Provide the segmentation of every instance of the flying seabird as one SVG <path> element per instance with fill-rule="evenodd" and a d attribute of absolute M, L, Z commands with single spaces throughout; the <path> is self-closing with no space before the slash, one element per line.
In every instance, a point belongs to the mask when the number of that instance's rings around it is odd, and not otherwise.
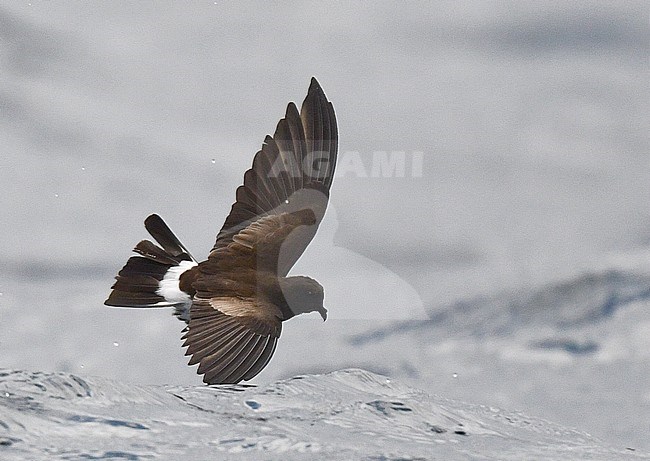
<path fill-rule="evenodd" d="M 154 214 L 146 218 L 144 226 L 158 244 L 142 240 L 133 249 L 137 255 L 131 257 L 117 275 L 106 305 L 139 308 L 173 306 L 178 317 L 187 323 L 183 338 L 190 365 L 199 364 L 197 372 L 207 384 L 236 383 L 253 378 L 267 365 L 275 350 L 282 328 L 282 322 L 302 313 L 317 312 L 326 320 L 327 311 L 323 306 L 324 288 L 312 278 L 287 275 L 313 238 L 325 213 L 335 169 L 338 145 L 337 125 L 334 110 L 317 81 L 313 78 L 299 113 L 295 103 L 289 103 L 284 117 L 278 123 L 273 137 L 267 135 L 249 170 L 245 172 L 243 183 L 236 191 L 236 199 L 206 261 L 198 262 L 159 216 Z"/>

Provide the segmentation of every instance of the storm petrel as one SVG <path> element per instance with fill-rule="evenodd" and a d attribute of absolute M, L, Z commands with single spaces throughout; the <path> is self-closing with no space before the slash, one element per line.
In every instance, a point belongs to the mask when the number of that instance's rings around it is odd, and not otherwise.
<path fill-rule="evenodd" d="M 245 172 L 243 183 L 236 191 L 236 200 L 206 260 L 198 263 L 159 216 L 154 214 L 145 219 L 145 227 L 158 245 L 144 239 L 135 246 L 134 253 L 118 274 L 105 305 L 140 308 L 173 306 L 178 317 L 187 323 L 183 338 L 190 365 L 199 364 L 197 372 L 207 384 L 235 383 L 253 378 L 267 365 L 275 350 L 283 322 L 301 313 L 318 312 L 325 321 L 328 312 L 323 306 L 324 288 L 313 279 L 302 276 L 288 276 L 288 272 L 300 257 L 314 236 L 326 210 L 336 163 L 338 144 L 337 125 L 334 110 L 317 81 L 313 78 L 299 113 L 295 103 L 289 103 L 284 117 L 279 122 L 273 136 L 266 136 L 260 151 L 255 155 L 251 169 Z"/>

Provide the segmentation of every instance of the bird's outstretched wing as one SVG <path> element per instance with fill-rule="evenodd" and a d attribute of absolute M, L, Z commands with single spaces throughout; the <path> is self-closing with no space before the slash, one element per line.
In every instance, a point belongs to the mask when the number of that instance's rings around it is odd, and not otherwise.
<path fill-rule="evenodd" d="M 230 297 L 216 297 L 211 299 L 195 298 L 193 302 L 189 327 L 183 338 L 187 347 L 186 355 L 192 355 L 188 365 L 199 364 L 198 373 L 203 375 L 203 381 L 208 384 L 232 384 L 253 378 L 265 367 L 274 352 L 281 330 L 280 312 L 278 308 L 271 304 L 262 306 L 259 300 Z"/>
<path fill-rule="evenodd" d="M 237 279 L 239 274 L 246 274 L 251 270 L 267 273 L 277 274 L 283 267 L 291 267 L 294 262 L 293 239 L 302 235 L 311 228 L 317 226 L 316 215 L 311 209 L 306 208 L 295 212 L 283 212 L 264 216 L 251 223 L 232 237 L 228 245 L 213 251 L 210 258 L 200 266 L 209 274 L 217 271 L 222 274 L 227 274 L 229 278 Z M 194 285 L 199 292 L 201 296 L 210 296 L 215 293 L 210 290 L 210 277 L 199 276 Z"/>
<path fill-rule="evenodd" d="M 278 276 L 285 276 L 302 254 L 314 236 L 326 210 L 337 157 L 338 139 L 336 119 L 332 105 L 327 99 L 316 79 L 312 78 L 308 93 L 299 112 L 294 103 L 288 105 L 285 117 L 279 121 L 273 137 L 267 136 L 260 151 L 254 157 L 252 168 L 245 172 L 243 185 L 237 189 L 236 199 L 211 251 L 209 259 L 220 259 L 223 250 L 233 243 L 235 236 L 255 227 L 255 222 L 307 209 L 312 211 L 315 218 L 312 224 L 301 226 L 285 236 L 275 266 Z"/>

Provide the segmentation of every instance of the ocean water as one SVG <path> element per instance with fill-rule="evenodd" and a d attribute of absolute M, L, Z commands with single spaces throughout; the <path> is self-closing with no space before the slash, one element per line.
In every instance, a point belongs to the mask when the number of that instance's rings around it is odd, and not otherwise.
<path fill-rule="evenodd" d="M 0 451 L 5 459 L 123 459 L 130 460 L 216 457 L 222 459 L 440 459 L 592 459 L 597 460 L 648 459 L 632 450 L 613 449 L 587 434 L 515 412 L 508 412 L 492 407 L 470 405 L 426 394 L 382 376 L 351 368 L 324 375 L 303 375 L 262 387 L 239 385 L 200 387 L 125 385 L 109 379 L 87 378 L 61 373 L 53 374 L 0 370 L 0 399 L 2 435 L 0 439 Z"/>

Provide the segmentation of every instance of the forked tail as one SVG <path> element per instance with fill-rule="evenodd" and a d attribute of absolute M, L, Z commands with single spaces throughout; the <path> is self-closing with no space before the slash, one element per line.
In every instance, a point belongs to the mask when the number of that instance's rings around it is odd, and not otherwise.
<path fill-rule="evenodd" d="M 119 272 L 110 294 L 104 304 L 110 306 L 143 308 L 173 306 L 177 308 L 176 314 L 184 320 L 186 311 L 191 303 L 191 294 L 181 290 L 179 284 L 181 274 L 197 265 L 196 261 L 164 222 L 158 215 L 152 214 L 145 221 L 145 228 L 160 246 L 146 240 L 139 242 L 133 251 L 139 255 L 130 257 L 125 265 Z"/>

